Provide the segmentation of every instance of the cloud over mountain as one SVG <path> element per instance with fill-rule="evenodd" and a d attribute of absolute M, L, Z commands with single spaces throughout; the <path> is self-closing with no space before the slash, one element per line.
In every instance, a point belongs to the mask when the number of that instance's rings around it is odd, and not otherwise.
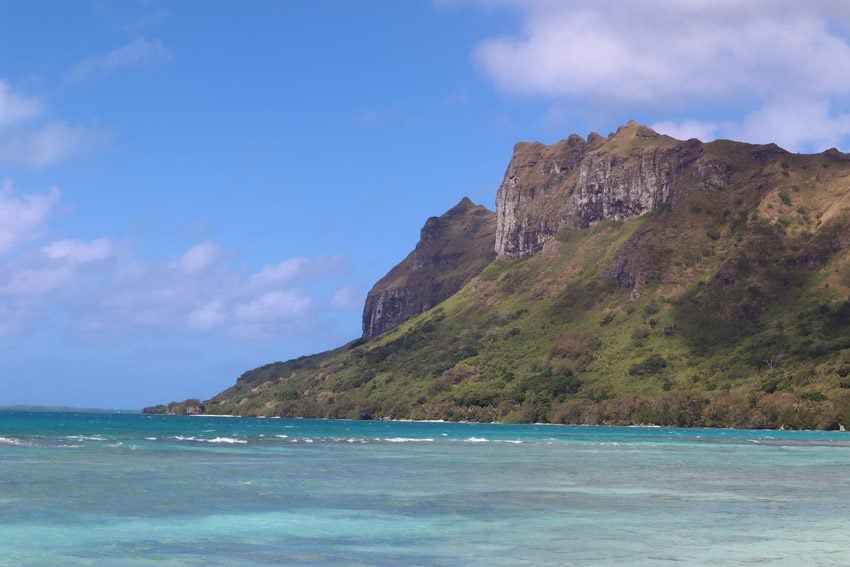
<path fill-rule="evenodd" d="M 743 138 L 753 141 L 779 140 L 792 150 L 814 150 L 845 142 L 850 134 L 850 115 L 841 110 L 850 97 L 850 41 L 847 34 L 850 23 L 850 10 L 833 2 L 752 1 L 744 2 L 697 0 L 673 3 L 660 0 L 579 2 L 575 0 L 551 1 L 504 0 L 484 3 L 519 9 L 524 20 L 517 35 L 491 38 L 478 45 L 473 56 L 500 89 L 519 95 L 568 100 L 586 105 L 669 112 L 670 120 L 658 123 L 672 132 Z M 723 106 L 738 117 L 727 122 L 701 121 L 694 115 L 704 114 L 706 105 Z M 825 127 L 822 136 L 807 133 L 819 126 Z M 808 127 L 798 127 L 802 119 Z"/>

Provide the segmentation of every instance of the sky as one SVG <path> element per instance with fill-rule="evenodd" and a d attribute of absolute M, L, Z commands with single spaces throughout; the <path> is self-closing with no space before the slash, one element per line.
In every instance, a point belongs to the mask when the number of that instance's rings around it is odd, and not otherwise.
<path fill-rule="evenodd" d="M 729 138 L 758 143 L 775 142 L 793 152 L 850 151 L 850 3 L 827 0 L 535 0 L 300 0 L 247 2 L 143 0 L 57 2 L 50 0 L 0 0 L 0 375 L 0 404 L 38 404 L 131 409 L 190 397 L 207 398 L 231 385 L 241 373 L 258 365 L 333 348 L 360 336 L 362 304 L 369 287 L 412 249 L 427 217 L 442 214 L 465 196 L 491 208 L 516 141 L 553 143 L 574 133 L 609 133 L 632 118 L 678 138 Z"/>

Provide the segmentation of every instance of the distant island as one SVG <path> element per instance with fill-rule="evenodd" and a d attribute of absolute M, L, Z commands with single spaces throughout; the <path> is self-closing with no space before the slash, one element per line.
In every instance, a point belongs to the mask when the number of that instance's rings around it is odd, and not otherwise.
<path fill-rule="evenodd" d="M 792 154 L 773 144 L 757 145 L 728 141 L 677 140 L 630 121 L 608 137 L 575 135 L 554 144 L 518 143 L 496 196 L 495 213 L 464 198 L 443 216 L 428 219 L 415 250 L 376 284 L 366 299 L 362 338 L 328 352 L 267 365 L 244 373 L 233 386 L 209 400 L 190 400 L 144 409 L 149 413 L 201 413 L 258 416 L 415 419 L 766 428 L 838 429 L 850 423 L 850 156 L 833 149 L 814 155 Z"/>

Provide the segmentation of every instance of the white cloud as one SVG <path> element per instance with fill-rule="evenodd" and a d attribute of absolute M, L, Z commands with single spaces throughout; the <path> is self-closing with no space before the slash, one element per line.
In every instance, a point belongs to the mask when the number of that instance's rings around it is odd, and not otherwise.
<path fill-rule="evenodd" d="M 44 116 L 46 109 L 41 100 L 14 92 L 8 84 L 0 80 L 0 165 L 41 168 L 61 162 L 77 154 L 95 147 L 103 135 L 78 125 L 70 125 L 60 120 L 49 119 Z"/>
<path fill-rule="evenodd" d="M 75 154 L 82 152 L 94 145 L 96 136 L 81 126 L 72 126 L 60 121 L 53 121 L 34 128 L 22 128 L 0 133 L 0 162 L 10 165 L 20 165 L 32 168 L 42 168 L 64 161 Z"/>
<path fill-rule="evenodd" d="M 50 300 L 56 298 L 52 295 L 59 290 L 68 287 L 75 288 L 85 277 L 94 273 L 99 273 L 117 257 L 117 249 L 110 240 L 103 238 L 88 242 L 73 240 L 61 240 L 32 251 L 26 251 L 12 259 L 0 269 L 0 297 L 10 301 L 23 299 L 30 300 Z"/>
<path fill-rule="evenodd" d="M 330 306 L 335 309 L 342 310 L 346 310 L 360 308 L 363 302 L 363 298 L 359 296 L 356 289 L 353 286 L 347 285 L 337 289 L 331 294 L 330 301 Z"/>
<path fill-rule="evenodd" d="M 251 276 L 250 281 L 252 285 L 259 286 L 281 284 L 289 282 L 293 280 L 303 272 L 308 262 L 306 258 L 299 257 L 286 260 L 277 264 L 265 266 L 262 270 Z"/>
<path fill-rule="evenodd" d="M 223 252 L 216 244 L 209 242 L 203 242 L 192 247 L 184 253 L 175 265 L 180 269 L 190 274 L 197 273 L 209 267 L 218 261 L 223 256 Z"/>
<path fill-rule="evenodd" d="M 36 249 L 24 249 L 0 264 L 0 335 L 19 332 L 40 317 L 48 321 L 56 312 L 57 307 L 82 302 L 81 308 L 86 309 L 89 301 L 87 284 L 111 267 L 118 254 L 118 248 L 108 239 L 99 239 L 89 242 L 68 239 L 54 242 Z"/>
<path fill-rule="evenodd" d="M 226 305 L 222 300 L 214 299 L 207 303 L 199 306 L 188 313 L 187 324 L 190 328 L 201 330 L 207 330 L 212 329 L 222 324 L 226 321 Z"/>
<path fill-rule="evenodd" d="M 310 292 L 297 285 L 296 281 L 319 281 L 333 275 L 337 261 L 331 263 L 325 258 L 293 258 L 249 274 L 230 263 L 230 256 L 217 244 L 206 242 L 191 247 L 175 261 L 158 263 L 122 262 L 114 273 L 110 274 L 96 304 L 91 306 L 90 313 L 101 320 L 85 325 L 90 328 L 115 327 L 145 327 L 204 331 L 235 339 L 252 339 L 287 335 L 308 325 L 314 305 Z"/>
<path fill-rule="evenodd" d="M 34 98 L 26 97 L 20 94 L 13 92 L 6 83 L 0 81 L 0 128 L 4 128 L 15 123 L 32 119 L 41 115 L 43 111 L 43 107 L 40 101 Z"/>
<path fill-rule="evenodd" d="M 282 337 L 314 328 L 327 309 L 338 308 L 345 294 L 340 291 L 334 306 L 314 301 L 318 288 L 325 288 L 341 275 L 346 265 L 343 257 L 292 258 L 252 271 L 234 263 L 234 255 L 217 243 L 207 241 L 196 244 L 170 259 L 142 262 L 129 246 L 104 238 L 85 241 L 71 238 L 40 240 L 47 231 L 49 218 L 60 197 L 58 190 L 28 194 L 16 192 L 11 181 L 5 180 L 0 187 L 0 291 L 0 335 L 18 332 L 49 320 L 58 313 L 75 328 L 90 333 L 130 332 L 136 330 L 175 332 L 198 332 L 235 340 Z"/>
<path fill-rule="evenodd" d="M 826 101 L 807 101 L 776 100 L 766 102 L 764 106 L 746 115 L 739 121 L 726 120 L 717 122 L 688 120 L 658 122 L 652 125 L 653 129 L 679 139 L 688 139 L 692 137 L 705 141 L 721 138 L 727 139 L 744 140 L 754 143 L 775 143 L 790 151 L 808 151 L 833 147 L 840 147 L 850 134 L 850 113 L 834 114 Z"/>
<path fill-rule="evenodd" d="M 74 265 L 90 264 L 112 258 L 116 253 L 116 247 L 108 238 L 100 238 L 89 242 L 83 242 L 78 240 L 68 239 L 60 240 L 43 247 L 40 252 L 46 257 L 52 260 L 67 262 Z"/>
<path fill-rule="evenodd" d="M 525 12 L 524 33 L 519 37 L 491 39 L 480 45 L 475 55 L 495 81 L 506 90 L 531 94 L 588 97 L 618 101 L 659 104 L 680 103 L 685 96 L 712 99 L 718 96 L 763 95 L 774 92 L 777 88 L 825 94 L 847 93 L 850 88 L 850 74 L 837 72 L 850 66 L 850 47 L 845 39 L 830 30 L 830 11 L 827 4 L 755 0 L 748 2 L 708 1 L 670 2 L 666 0 L 602 0 L 591 3 L 574 0 L 552 2 L 513 2 Z"/>
<path fill-rule="evenodd" d="M 252 287 L 260 287 L 286 284 L 312 278 L 317 276 L 321 277 L 342 272 L 346 267 L 346 260 L 341 256 L 331 256 L 312 259 L 301 257 L 292 258 L 275 264 L 268 265 L 250 277 L 249 282 Z"/>
<path fill-rule="evenodd" d="M 18 194 L 14 189 L 12 181 L 7 179 L 0 181 L 0 253 L 7 252 L 18 245 L 31 239 L 36 236 L 45 228 L 46 222 L 53 208 L 58 201 L 60 196 L 58 189 L 52 187 L 48 192 L 23 195 Z"/>
<path fill-rule="evenodd" d="M 311 307 L 311 300 L 302 293 L 291 291 L 270 291 L 245 303 L 238 304 L 235 309 L 235 317 L 237 321 L 251 323 L 268 323 L 303 315 L 307 313 Z"/>
<path fill-rule="evenodd" d="M 718 137 L 719 126 L 716 122 L 687 119 L 679 122 L 673 121 L 668 121 L 656 122 L 650 126 L 657 131 L 681 140 L 687 140 L 692 138 L 696 138 L 704 142 L 713 140 Z"/>
<path fill-rule="evenodd" d="M 727 118 L 738 126 L 717 124 L 717 134 L 736 130 L 747 137 L 761 133 L 757 126 L 768 126 L 775 139 L 793 148 L 818 149 L 848 138 L 850 128 L 839 109 L 850 99 L 850 43 L 846 34 L 850 24 L 850 8 L 835 2 L 816 0 L 804 3 L 793 0 L 692 0 L 672 3 L 667 0 L 599 0 L 591 3 L 578 0 L 490 0 L 478 4 L 513 7 L 523 14 L 523 28 L 516 36 L 492 38 L 478 45 L 474 57 L 498 87 L 510 93 L 569 100 L 592 107 L 647 110 L 655 114 L 675 115 L 663 125 L 685 134 L 710 137 L 714 133 L 711 121 L 700 123 L 688 115 L 707 104 L 731 110 Z M 794 109 L 801 102 L 816 121 L 801 132 Z M 827 121 L 828 134 L 807 133 Z"/>
<path fill-rule="evenodd" d="M 759 143 L 774 142 L 791 151 L 802 151 L 811 148 L 825 149 L 842 145 L 842 141 L 850 134 L 850 113 L 834 113 L 827 101 L 807 100 L 779 100 L 767 102 L 764 107 L 746 116 L 741 125 L 730 125 L 720 131 L 726 131 L 728 137 L 744 139 Z"/>
<path fill-rule="evenodd" d="M 153 64 L 159 62 L 167 61 L 173 58 L 173 53 L 157 39 L 150 40 L 144 37 L 140 37 L 125 45 L 100 56 L 89 58 L 76 65 L 67 75 L 67 79 L 73 82 L 81 82 L 112 73 L 117 70 L 121 69 Z"/>

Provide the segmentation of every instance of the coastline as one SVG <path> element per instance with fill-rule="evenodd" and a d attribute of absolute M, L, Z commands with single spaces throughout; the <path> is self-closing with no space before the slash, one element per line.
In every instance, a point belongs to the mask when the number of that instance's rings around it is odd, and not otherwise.
<path fill-rule="evenodd" d="M 186 414 L 180 415 L 158 414 L 143 414 L 147 415 L 166 415 L 170 417 L 200 417 L 254 419 L 278 419 L 360 423 L 369 422 L 443 424 L 487 425 L 510 426 L 539 426 L 562 427 L 602 428 L 659 429 L 703 430 L 728 431 L 770 431 L 840 433 L 850 433 L 845 429 L 808 429 L 777 427 L 748 428 L 730 427 L 692 426 L 665 425 L 655 424 L 623 424 L 605 423 L 599 424 L 577 423 L 549 423 L 545 422 L 523 423 L 515 423 L 496 421 L 484 422 L 464 420 L 424 419 L 394 419 L 390 418 L 362 419 L 315 417 L 254 416 L 246 415 L 218 414 Z M 109 413 L 109 409 L 102 413 Z"/>

